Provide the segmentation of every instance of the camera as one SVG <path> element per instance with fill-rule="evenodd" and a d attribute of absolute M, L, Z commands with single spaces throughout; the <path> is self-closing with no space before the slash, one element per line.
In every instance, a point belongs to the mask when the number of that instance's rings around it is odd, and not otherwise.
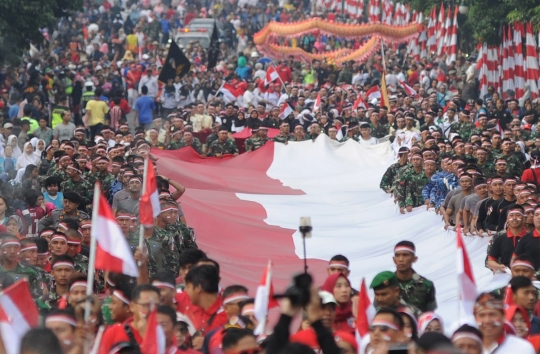
<path fill-rule="evenodd" d="M 310 274 L 305 273 L 297 275 L 293 278 L 293 285 L 287 289 L 284 294 L 278 294 L 274 295 L 274 299 L 284 298 L 288 298 L 293 306 L 298 307 L 305 307 L 310 301 L 311 292 L 311 288 L 313 280 Z"/>

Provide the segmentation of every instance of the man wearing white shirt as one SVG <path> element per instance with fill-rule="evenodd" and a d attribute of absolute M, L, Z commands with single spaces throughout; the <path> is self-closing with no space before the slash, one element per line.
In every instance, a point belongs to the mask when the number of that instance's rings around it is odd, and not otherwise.
<path fill-rule="evenodd" d="M 475 304 L 474 311 L 475 321 L 483 336 L 483 354 L 501 353 L 500 354 L 506 353 L 535 354 L 534 346 L 526 340 L 513 335 L 506 334 L 504 329 L 505 319 L 505 307 L 503 301 L 495 298 L 494 296 L 488 293 L 481 293 L 477 299 Z"/>
<path fill-rule="evenodd" d="M 276 87 L 277 85 L 277 90 L 279 90 L 279 84 L 275 85 L 270 84 L 269 88 L 267 92 L 263 94 L 263 100 L 267 102 L 268 103 L 268 107 L 266 108 L 270 108 L 278 105 L 278 100 L 279 102 L 280 94 L 276 91 Z"/>
<path fill-rule="evenodd" d="M 157 79 L 153 74 L 151 69 L 147 69 L 147 75 L 142 77 L 141 78 L 139 84 L 139 94 L 143 94 L 141 93 L 141 89 L 144 85 L 148 88 L 148 92 L 147 96 L 154 99 L 154 101 L 157 96 L 158 92 L 158 83 Z"/>
<path fill-rule="evenodd" d="M 254 84 L 253 82 L 249 82 L 246 90 L 243 95 L 243 99 L 242 106 L 247 109 L 250 105 L 252 105 L 257 106 L 260 99 L 259 95 L 255 92 Z"/>
<path fill-rule="evenodd" d="M 368 146 L 377 144 L 378 142 L 377 138 L 371 137 L 371 129 L 369 123 L 365 122 L 362 122 L 360 126 L 360 136 L 358 140 L 359 140 L 360 145 L 364 146 Z"/>

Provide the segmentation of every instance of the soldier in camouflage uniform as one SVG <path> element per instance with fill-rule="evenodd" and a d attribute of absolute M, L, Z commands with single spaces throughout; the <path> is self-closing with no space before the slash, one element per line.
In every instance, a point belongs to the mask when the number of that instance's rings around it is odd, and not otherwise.
<path fill-rule="evenodd" d="M 251 140 L 249 144 L 248 144 L 246 140 L 246 151 L 251 152 L 256 150 L 260 148 L 266 144 L 269 140 L 267 136 L 268 131 L 268 127 L 260 127 L 257 133 L 257 137 Z"/>
<path fill-rule="evenodd" d="M 81 204 L 84 209 L 91 208 L 93 192 L 93 186 L 88 183 L 88 181 L 84 180 L 81 175 L 83 173 L 77 167 L 73 165 L 69 165 L 67 168 L 66 179 L 60 184 L 60 188 L 63 192 L 70 191 L 75 192 L 81 196 L 82 200 Z"/>
<path fill-rule="evenodd" d="M 379 120 L 380 120 L 379 112 L 376 108 L 372 113 L 370 117 L 370 121 L 371 121 L 369 125 L 371 130 L 371 136 L 376 138 L 379 139 L 384 137 L 389 134 L 389 129 L 387 125 L 383 124 L 381 124 Z"/>
<path fill-rule="evenodd" d="M 216 121 L 213 125 L 211 134 L 207 136 L 205 144 L 206 148 L 207 151 L 209 147 L 214 141 L 218 140 L 218 134 L 220 126 L 218 122 L 217 124 Z"/>
<path fill-rule="evenodd" d="M 75 272 L 73 259 L 67 255 L 61 255 L 63 256 L 58 256 L 52 261 L 51 268 L 51 275 L 53 276 L 55 284 L 50 290 L 44 301 L 46 308 L 42 310 L 42 314 L 45 314 L 51 310 L 57 309 L 59 304 L 62 300 L 63 297 L 67 303 L 67 296 L 69 292 L 69 280 Z"/>
<path fill-rule="evenodd" d="M 488 153 L 486 149 L 482 147 L 479 147 L 476 152 L 477 158 L 477 165 L 480 169 L 482 173 L 482 175 L 486 176 L 490 176 L 495 173 L 495 166 L 489 161 L 488 160 Z"/>
<path fill-rule="evenodd" d="M 192 132 L 188 131 L 185 131 L 183 135 L 183 139 L 179 142 L 178 148 L 182 148 L 184 147 L 191 146 L 200 156 L 203 152 L 203 147 L 199 139 L 193 136 Z"/>
<path fill-rule="evenodd" d="M 244 147 L 245 151 L 252 151 L 253 149 L 253 143 L 258 137 L 259 127 L 253 127 L 252 129 L 252 133 L 251 137 L 247 138 L 244 142 Z"/>
<path fill-rule="evenodd" d="M 224 126 L 219 131 L 219 136 L 218 140 L 212 142 L 208 149 L 207 156 L 216 157 L 221 157 L 224 155 L 233 154 L 231 155 L 236 156 L 239 154 L 238 149 L 234 140 L 228 139 L 227 130 Z"/>
<path fill-rule="evenodd" d="M 74 260 L 75 271 L 84 274 L 88 274 L 88 268 L 89 258 L 79 253 L 79 249 L 81 244 L 82 235 L 79 234 L 78 230 L 69 229 L 65 233 L 67 238 L 67 242 L 68 248 L 66 254 L 70 256 Z"/>
<path fill-rule="evenodd" d="M 374 306 L 376 310 L 385 307 L 391 308 L 395 310 L 404 307 L 408 309 L 418 318 L 421 314 L 421 310 L 414 306 L 409 304 L 400 297 L 401 290 L 395 273 L 388 271 L 383 271 L 375 276 L 370 285 L 370 287 L 374 290 L 376 298 L 384 299 L 384 303 L 375 301 Z"/>
<path fill-rule="evenodd" d="M 389 167 L 383 176 L 380 183 L 380 188 L 387 193 L 392 193 L 394 186 L 394 182 L 397 176 L 399 171 L 408 164 L 408 159 L 409 149 L 406 147 L 401 147 L 398 153 L 399 157 L 399 161 Z"/>
<path fill-rule="evenodd" d="M 395 196 L 398 202 L 401 213 L 405 213 L 405 207 L 409 213 L 413 208 L 425 204 L 422 195 L 422 188 L 428 183 L 431 176 L 427 177 L 422 168 L 422 155 L 419 153 L 414 153 L 411 160 L 412 163 L 412 167 L 408 169 L 403 169 L 403 172 L 399 174 L 398 184 L 397 182 Z"/>
<path fill-rule="evenodd" d="M 288 122 L 282 121 L 280 125 L 280 134 L 276 136 L 272 139 L 275 143 L 276 142 L 287 144 L 289 142 L 288 141 L 292 140 L 292 136 L 290 134 L 290 126 Z"/>
<path fill-rule="evenodd" d="M 451 125 L 451 132 L 456 133 L 460 135 L 464 141 L 469 141 L 471 135 L 473 131 L 476 127 L 474 123 L 470 122 L 470 114 L 468 110 L 465 110 L 459 113 L 459 121 Z M 450 113 L 455 114 L 455 110 Z"/>
<path fill-rule="evenodd" d="M 416 273 L 411 265 L 416 262 L 417 258 L 415 252 L 416 252 L 414 243 L 407 241 L 402 241 L 397 243 L 394 249 L 394 262 L 396 266 L 396 276 L 398 284 L 400 288 L 400 298 L 408 304 L 421 310 L 421 312 L 431 311 L 435 311 L 437 308 L 434 283 L 429 280 Z"/>
<path fill-rule="evenodd" d="M 53 176 L 57 178 L 61 181 L 64 181 L 66 178 L 66 170 L 68 165 L 72 162 L 70 157 L 64 152 L 62 150 L 63 154 L 61 154 L 59 158 L 58 163 L 55 167 L 56 168 L 51 168 L 48 172 L 47 176 Z"/>
<path fill-rule="evenodd" d="M 341 142 L 345 142 L 348 140 L 353 140 L 357 142 L 359 141 L 359 132 L 358 130 L 359 124 L 355 122 L 351 122 L 347 128 L 346 133 L 346 134 L 341 140 Z"/>
<path fill-rule="evenodd" d="M 502 159 L 506 160 L 507 164 L 507 171 L 514 175 L 518 175 L 521 176 L 523 171 L 524 167 L 522 163 L 518 157 L 514 153 L 513 148 L 513 144 L 509 138 L 504 138 L 501 145 L 502 153 L 495 156 L 495 159 Z"/>
<path fill-rule="evenodd" d="M 46 281 L 38 271 L 29 265 L 25 265 L 19 262 L 19 255 L 21 251 L 21 244 L 16 236 L 11 235 L 3 237 L 1 248 L 2 252 L 0 260 L 0 272 L 10 276 L 14 282 L 24 279 L 28 282 L 31 294 L 36 302 L 46 296 L 48 292 Z"/>
<path fill-rule="evenodd" d="M 183 137 L 183 131 L 181 130 L 175 130 L 175 131 L 171 133 L 170 138 L 171 136 L 171 140 L 166 148 L 169 150 L 176 150 L 181 148 Z"/>
<path fill-rule="evenodd" d="M 60 209 L 56 209 L 51 212 L 50 211 L 50 215 L 41 219 L 38 224 L 38 231 L 40 232 L 44 229 L 50 227 L 56 229 L 59 223 L 63 221 L 71 219 L 76 221 L 80 224 L 84 219 L 89 219 L 90 217 L 84 212 L 77 209 L 82 202 L 82 198 L 75 192 L 69 191 L 64 193 L 64 208 Z"/>
<path fill-rule="evenodd" d="M 98 179 L 101 183 L 101 189 L 104 193 L 106 198 L 109 199 L 109 195 L 110 188 L 112 184 L 116 177 L 108 171 L 109 160 L 106 156 L 102 156 L 96 163 L 96 167 L 98 168 L 98 172 L 93 179 L 89 181 L 90 185 L 93 186 Z"/>

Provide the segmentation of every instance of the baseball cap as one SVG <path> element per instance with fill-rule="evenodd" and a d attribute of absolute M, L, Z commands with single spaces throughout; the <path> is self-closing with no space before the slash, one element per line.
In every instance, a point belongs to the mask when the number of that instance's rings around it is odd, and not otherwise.
<path fill-rule="evenodd" d="M 2 126 L 5 128 L 13 128 L 13 124 L 12 124 L 8 122 L 9 123 L 6 123 Z"/>
<path fill-rule="evenodd" d="M 333 303 L 337 305 L 337 302 L 334 297 L 332 293 L 328 292 L 329 291 L 320 290 L 319 292 L 319 296 L 321 299 L 321 303 L 324 305 L 331 303 Z"/>

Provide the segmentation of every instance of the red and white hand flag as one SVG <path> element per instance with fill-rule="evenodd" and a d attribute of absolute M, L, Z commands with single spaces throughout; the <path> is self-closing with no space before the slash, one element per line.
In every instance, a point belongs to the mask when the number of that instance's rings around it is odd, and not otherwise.
<path fill-rule="evenodd" d="M 157 320 L 157 304 L 148 316 L 147 321 L 147 326 L 144 338 L 141 344 L 141 354 L 164 354 L 166 347 L 166 338 L 163 329 Z"/>
<path fill-rule="evenodd" d="M 279 115 L 279 118 L 283 120 L 287 118 L 290 114 L 294 112 L 294 111 L 291 107 L 286 101 L 281 108 Z"/>
<path fill-rule="evenodd" d="M 372 86 L 366 93 L 366 95 L 368 99 L 368 101 L 370 101 L 374 99 L 380 99 L 381 97 L 381 92 L 378 86 Z"/>
<path fill-rule="evenodd" d="M 161 210 L 160 207 L 159 196 L 157 188 L 157 182 L 153 166 L 147 158 L 145 165 L 145 171 L 143 180 L 144 186 L 144 192 L 140 200 L 140 221 L 143 226 L 153 226 L 155 217 L 159 215 Z"/>
<path fill-rule="evenodd" d="M 254 314 L 255 318 L 259 321 L 259 323 L 254 332 L 257 336 L 258 335 L 264 334 L 268 312 L 270 309 L 280 306 L 274 298 L 273 299 L 274 291 L 271 278 L 272 278 L 272 264 L 269 260 L 267 267 L 266 267 L 257 290 L 254 303 Z"/>
<path fill-rule="evenodd" d="M 114 216 L 111 208 L 103 195 L 99 194 L 99 202 L 97 206 L 95 205 L 94 213 L 98 213 L 92 219 L 91 237 L 95 238 L 97 242 L 95 265 L 95 269 L 106 270 L 113 272 L 125 274 L 134 277 L 138 277 L 139 273 L 136 264 L 125 237 Z M 96 183 L 95 191 L 99 191 L 98 183 Z"/>
<path fill-rule="evenodd" d="M 354 101 L 353 106 L 353 110 L 357 110 L 360 107 L 364 107 L 362 108 L 367 109 L 367 106 L 364 100 L 360 94 L 357 99 Z"/>
<path fill-rule="evenodd" d="M 320 108 L 321 104 L 321 101 L 320 92 L 317 96 L 317 97 L 314 103 L 313 110 L 314 112 L 318 110 Z"/>
<path fill-rule="evenodd" d="M 22 338 L 28 330 L 38 325 L 38 321 L 39 313 L 29 290 L 29 285 L 27 281 L 23 279 L 5 289 L 0 297 L 0 331 L 4 344 L 5 349 L 7 354 L 19 354 L 19 351 Z"/>
<path fill-rule="evenodd" d="M 374 317 L 376 312 L 374 306 L 373 306 L 369 297 L 367 287 L 363 277 L 360 289 L 358 295 L 359 296 L 358 309 L 356 325 L 356 336 L 358 344 L 360 345 L 361 338 L 367 335 L 369 331 L 370 324 Z"/>
<path fill-rule="evenodd" d="M 274 81 L 279 79 L 279 75 L 277 71 L 273 65 L 271 65 L 267 70 L 265 80 L 265 87 Z"/>
<path fill-rule="evenodd" d="M 408 84 L 402 81 L 399 81 L 400 86 L 404 89 L 408 96 L 413 96 L 417 95 L 417 92 L 411 86 L 407 85 Z"/>
<path fill-rule="evenodd" d="M 474 307 L 476 299 L 478 295 L 477 287 L 475 281 L 469 256 L 465 247 L 462 236 L 461 228 L 457 228 L 457 246 L 458 250 L 457 255 L 457 262 L 458 284 L 460 307 L 460 315 L 459 317 L 462 321 L 462 323 L 474 323 Z"/>

